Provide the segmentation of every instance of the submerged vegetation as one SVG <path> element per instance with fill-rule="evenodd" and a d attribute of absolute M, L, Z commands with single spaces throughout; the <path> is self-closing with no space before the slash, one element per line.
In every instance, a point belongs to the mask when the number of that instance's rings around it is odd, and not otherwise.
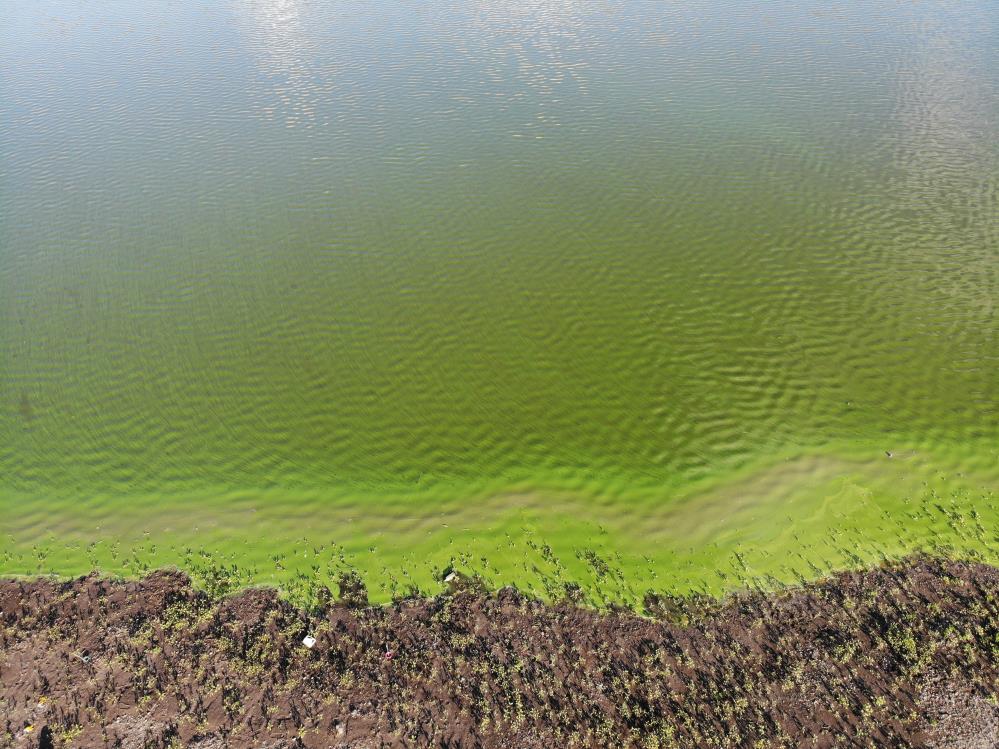
<path fill-rule="evenodd" d="M 565 600 L 552 605 L 509 588 L 485 594 L 473 579 L 446 572 L 454 586 L 432 598 L 404 598 L 382 607 L 364 607 L 363 588 L 351 571 L 341 574 L 338 601 L 327 590 L 301 589 L 306 608 L 281 600 L 271 588 L 224 595 L 244 581 L 237 569 L 200 564 L 201 593 L 180 574 L 160 571 L 132 583 L 93 576 L 70 581 L 0 581 L 0 748 L 117 746 L 126 749 L 348 747 L 638 747 L 646 749 L 693 747 L 985 747 L 999 742 L 999 569 L 923 556 L 772 593 L 746 591 L 723 598 L 648 595 L 645 618 L 620 610 L 600 613 Z M 614 570 L 594 560 L 606 579 Z"/>

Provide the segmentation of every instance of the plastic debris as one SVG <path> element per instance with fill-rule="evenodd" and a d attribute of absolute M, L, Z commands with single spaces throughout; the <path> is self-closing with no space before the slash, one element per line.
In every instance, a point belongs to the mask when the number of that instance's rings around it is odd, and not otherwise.
<path fill-rule="evenodd" d="M 317 641 L 316 638 L 310 635 L 308 635 L 302 640 L 302 644 L 306 647 L 310 649 L 315 645 Z"/>
<path fill-rule="evenodd" d="M 385 655 L 385 659 L 387 660 L 391 660 L 394 656 L 394 651 L 390 650 L 386 650 Z"/>
<path fill-rule="evenodd" d="M 444 582 L 449 583 L 457 579 L 457 573 L 452 571 L 444 578 Z"/>

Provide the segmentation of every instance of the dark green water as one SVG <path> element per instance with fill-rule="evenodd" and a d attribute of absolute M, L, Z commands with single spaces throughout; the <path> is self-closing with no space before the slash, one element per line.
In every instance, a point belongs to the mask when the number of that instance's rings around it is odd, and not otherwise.
<path fill-rule="evenodd" d="M 144 532 L 224 549 L 241 543 L 257 557 L 315 537 L 385 552 L 369 568 L 458 542 L 473 549 L 532 531 L 575 548 L 603 531 L 608 548 L 655 554 L 697 543 L 788 549 L 768 531 L 789 514 L 809 546 L 844 522 L 892 545 L 904 504 L 930 486 L 995 522 L 990 493 L 999 486 L 999 5 L 988 2 L 673 2 L 564 0 L 548 2 L 320 2 L 272 0 L 109 3 L 12 0 L 0 31 L 0 504 L 11 571 L 33 567 L 15 557 L 39 538 L 139 539 Z M 86 569 L 82 552 L 69 549 L 54 570 Z"/>

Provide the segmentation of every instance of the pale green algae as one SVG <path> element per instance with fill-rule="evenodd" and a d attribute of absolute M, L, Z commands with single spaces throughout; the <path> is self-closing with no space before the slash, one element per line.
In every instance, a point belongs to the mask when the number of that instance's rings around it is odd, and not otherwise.
<path fill-rule="evenodd" d="M 484 577 L 491 586 L 514 584 L 538 595 L 551 596 L 553 581 L 582 583 L 593 603 L 620 602 L 636 605 L 647 590 L 724 592 L 754 584 L 769 587 L 922 550 L 999 562 L 999 499 L 981 489 L 981 476 L 944 477 L 925 470 L 917 481 L 891 457 L 891 467 L 801 456 L 747 472 L 737 482 L 702 487 L 693 496 L 664 503 L 655 493 L 599 500 L 566 487 L 523 485 L 498 495 L 483 487 L 481 495 L 372 497 L 356 494 L 339 498 L 299 496 L 290 501 L 284 492 L 234 494 L 212 503 L 188 500 L 166 505 L 160 496 L 108 514 L 102 502 L 64 515 L 71 521 L 25 543 L 8 536 L 3 544 L 6 571 L 22 575 L 53 571 L 71 575 L 95 569 L 133 576 L 162 565 L 237 564 L 246 583 L 292 584 L 300 575 L 332 587 L 340 570 L 355 568 L 367 579 L 373 601 L 385 601 L 412 588 L 431 593 L 441 590 L 439 572 L 450 565 Z M 584 556 L 590 550 L 609 563 L 616 575 L 601 580 Z"/>

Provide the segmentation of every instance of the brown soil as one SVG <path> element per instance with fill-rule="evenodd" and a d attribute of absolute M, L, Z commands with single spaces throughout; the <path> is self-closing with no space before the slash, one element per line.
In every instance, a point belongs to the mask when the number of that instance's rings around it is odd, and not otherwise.
<path fill-rule="evenodd" d="M 508 589 L 489 595 L 469 592 L 363 610 L 335 604 L 311 616 L 281 601 L 272 590 L 250 590 L 221 601 L 211 600 L 177 572 L 160 572 L 133 583 L 90 576 L 72 582 L 0 580 L 0 747 L 250 747 L 276 749 L 295 747 L 742 747 L 998 747 L 999 738 L 999 570 L 985 565 L 920 558 L 775 594 L 741 594 L 719 603 L 648 598 L 647 605 L 661 620 L 540 603 Z M 301 643 L 306 633 L 318 640 L 311 650 Z"/>

